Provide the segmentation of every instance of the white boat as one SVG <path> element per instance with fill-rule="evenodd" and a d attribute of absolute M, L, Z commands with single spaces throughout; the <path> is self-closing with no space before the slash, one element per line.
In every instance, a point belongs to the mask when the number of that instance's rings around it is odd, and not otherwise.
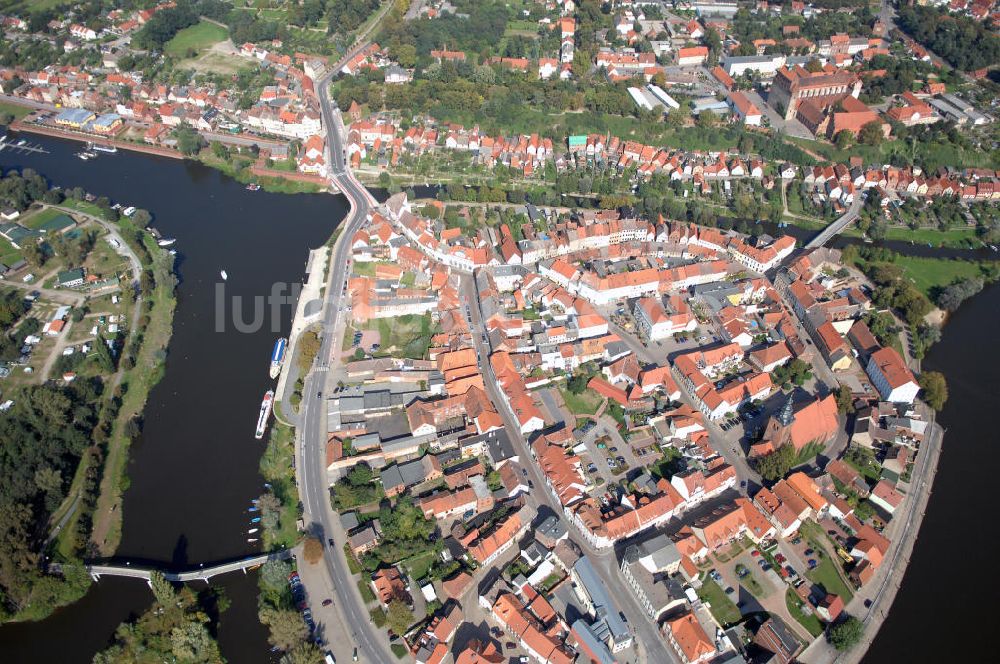
<path fill-rule="evenodd" d="M 259 539 L 255 538 L 247 538 L 247 542 L 250 543 L 255 543 L 259 541 Z"/>
<path fill-rule="evenodd" d="M 225 270 L 221 270 L 220 273 L 221 278 L 225 281 L 226 280 L 228 279 L 228 276 L 226 271 Z"/>
<path fill-rule="evenodd" d="M 279 338 L 275 343 L 273 348 L 270 369 L 270 377 L 273 379 L 277 378 L 281 370 L 285 354 L 287 344 L 287 340 L 284 338 Z"/>
<path fill-rule="evenodd" d="M 164 238 L 157 242 L 158 246 L 163 247 L 168 247 L 173 245 L 177 240 L 173 238 Z"/>
<path fill-rule="evenodd" d="M 248 530 L 248 534 L 253 534 L 257 532 L 258 532 L 259 529 L 257 528 L 252 528 Z"/>
<path fill-rule="evenodd" d="M 255 436 L 256 439 L 262 439 L 267 426 L 273 403 L 274 395 L 274 391 L 269 389 L 265 394 L 261 404 L 259 414 Z"/>
<path fill-rule="evenodd" d="M 126 217 L 130 217 L 136 212 L 136 208 L 133 206 L 129 206 L 129 207 L 124 208 L 123 213 Z"/>
<path fill-rule="evenodd" d="M 86 161 L 90 159 L 90 155 L 89 157 L 86 153 L 77 153 L 76 156 L 80 159 Z"/>
<path fill-rule="evenodd" d="M 118 149 L 114 146 L 108 145 L 104 145 L 89 143 L 88 146 L 90 149 L 102 152 L 109 153 L 116 153 Z"/>

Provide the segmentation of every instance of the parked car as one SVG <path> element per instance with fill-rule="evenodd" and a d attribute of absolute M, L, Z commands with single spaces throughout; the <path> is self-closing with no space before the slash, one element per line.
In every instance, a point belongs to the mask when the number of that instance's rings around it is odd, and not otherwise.
<path fill-rule="evenodd" d="M 751 551 L 751 556 L 754 557 L 758 557 L 761 555 L 759 550 L 754 549 L 754 550 Z"/>
<path fill-rule="evenodd" d="M 807 562 L 809 569 L 815 569 L 818 565 L 817 561 L 814 559 L 809 559 Z"/>
<path fill-rule="evenodd" d="M 780 553 L 776 553 L 774 557 L 777 562 L 782 563 L 786 562 L 786 559 L 784 555 Z"/>
<path fill-rule="evenodd" d="M 810 556 L 814 554 L 814 550 L 811 548 L 807 548 L 804 552 L 804 553 L 806 556 Z"/>
<path fill-rule="evenodd" d="M 725 589 L 725 593 L 728 594 L 732 594 L 735 592 L 734 588 L 730 586 Z"/>
<path fill-rule="evenodd" d="M 323 600 L 322 605 L 323 607 L 329 606 L 333 603 L 332 599 L 326 598 L 328 599 Z"/>

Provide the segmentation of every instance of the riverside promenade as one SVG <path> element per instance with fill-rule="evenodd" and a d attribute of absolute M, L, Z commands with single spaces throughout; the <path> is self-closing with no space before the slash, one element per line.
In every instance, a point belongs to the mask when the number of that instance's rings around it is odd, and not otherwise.
<path fill-rule="evenodd" d="M 799 657 L 799 661 L 808 664 L 856 664 L 861 661 L 875 638 L 891 608 L 906 572 L 931 493 L 941 453 L 944 430 L 932 420 L 931 435 L 919 452 L 904 514 L 898 514 L 892 522 L 902 525 L 902 531 L 893 535 L 888 553 L 874 579 L 860 590 L 846 607 L 844 612 L 862 620 L 864 627 L 862 639 L 855 647 L 846 652 L 839 652 L 822 636 L 816 639 Z M 866 608 L 866 601 L 871 604 Z"/>

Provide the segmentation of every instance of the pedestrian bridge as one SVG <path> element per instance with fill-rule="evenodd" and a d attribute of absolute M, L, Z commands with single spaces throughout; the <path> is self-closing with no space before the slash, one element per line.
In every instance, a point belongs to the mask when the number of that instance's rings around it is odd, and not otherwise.
<path fill-rule="evenodd" d="M 111 576 L 142 579 L 148 583 L 153 572 L 160 572 L 166 580 L 173 582 L 209 581 L 212 577 L 237 571 L 246 571 L 271 560 L 287 560 L 293 556 L 292 550 L 283 550 L 207 566 L 203 566 L 185 571 L 173 571 L 150 566 L 134 565 L 128 562 L 109 564 L 86 564 L 86 570 L 95 581 L 102 576 Z M 59 565 L 53 565 L 53 571 L 59 571 Z"/>

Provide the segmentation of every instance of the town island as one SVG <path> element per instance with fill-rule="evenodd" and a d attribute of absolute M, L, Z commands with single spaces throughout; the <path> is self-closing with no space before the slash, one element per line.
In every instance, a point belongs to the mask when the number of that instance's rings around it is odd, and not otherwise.
<path fill-rule="evenodd" d="M 237 661 L 221 636 L 242 600 L 263 646 L 246 661 L 471 664 L 484 662 L 599 663 L 859 662 L 876 639 L 905 580 L 948 440 L 938 415 L 948 401 L 948 373 L 922 366 L 954 314 L 1000 277 L 1000 167 L 995 116 L 1000 97 L 998 11 L 994 2 L 554 0 L 104 1 L 92 3 L 1 3 L 0 136 L 0 430 L 3 434 L 0 618 L 12 627 L 64 611 L 115 576 L 147 582 L 153 596 L 80 661 Z M 168 214 L 58 182 L 8 159 L 39 159 L 67 141 L 81 170 L 126 157 L 161 166 L 192 159 L 238 183 L 240 199 L 289 207 L 309 194 L 345 205 L 330 237 L 297 251 L 305 272 L 279 335 L 266 336 L 270 377 L 261 402 L 241 404 L 258 427 L 226 434 L 259 470 L 259 486 L 238 516 L 240 554 L 188 560 L 185 551 L 121 556 L 131 448 L 143 444 L 146 398 L 185 356 L 171 341 L 177 294 L 237 282 L 224 265 L 188 284 L 182 252 L 211 254 L 211 247 L 175 245 Z M 226 579 L 240 570 L 252 579 L 252 598 L 231 597 Z"/>

